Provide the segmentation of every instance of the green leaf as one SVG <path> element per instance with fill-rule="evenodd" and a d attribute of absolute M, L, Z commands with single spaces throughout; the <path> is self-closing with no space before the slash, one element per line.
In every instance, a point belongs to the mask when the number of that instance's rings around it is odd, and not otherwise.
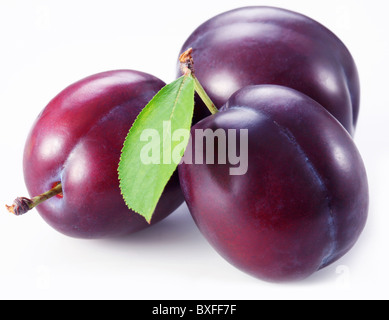
<path fill-rule="evenodd" d="M 131 128 L 125 141 L 118 169 L 121 192 L 128 207 L 141 215 L 150 223 L 152 216 L 165 187 L 176 169 L 183 155 L 189 140 L 189 136 L 194 110 L 194 79 L 189 73 L 161 89 L 157 94 L 141 112 Z"/>

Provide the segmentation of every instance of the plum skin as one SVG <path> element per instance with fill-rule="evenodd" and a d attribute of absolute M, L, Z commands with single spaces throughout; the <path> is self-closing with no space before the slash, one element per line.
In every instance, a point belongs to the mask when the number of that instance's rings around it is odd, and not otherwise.
<path fill-rule="evenodd" d="M 234 94 L 220 112 L 201 121 L 192 128 L 192 138 L 196 129 L 248 129 L 248 172 L 244 175 L 229 175 L 230 164 L 179 164 L 179 175 L 184 196 L 194 220 L 202 233 L 214 248 L 228 261 L 239 269 L 258 278 L 273 282 L 301 280 L 336 261 L 350 250 L 356 242 L 365 226 L 368 212 L 368 183 L 363 161 L 351 137 L 333 116 L 316 102 L 303 94 L 292 89 L 274 85 L 247 86 Z M 192 153 L 196 151 L 193 142 Z"/>
<path fill-rule="evenodd" d="M 184 43 L 181 52 L 193 47 L 193 56 L 196 75 L 210 97 L 218 108 L 222 107 L 234 92 L 248 85 L 273 84 L 289 87 L 306 94 L 324 106 L 333 116 L 339 120 L 349 133 L 353 136 L 359 112 L 360 90 L 358 71 L 350 52 L 336 35 L 319 23 L 303 15 L 283 9 L 257 6 L 240 8 L 223 13 L 207 21 L 197 28 Z M 198 98 L 197 99 L 195 123 L 210 114 Z M 179 65 L 176 74 L 181 75 Z"/>
<path fill-rule="evenodd" d="M 59 232 L 72 237 L 90 239 L 121 236 L 133 233 L 149 226 L 145 219 L 127 208 L 120 192 L 117 170 L 124 141 L 132 124 L 142 109 L 166 83 L 149 74 L 132 70 L 115 70 L 101 73 L 88 77 L 71 85 L 55 97 L 38 117 L 26 141 L 23 164 L 26 186 L 31 196 L 36 196 L 52 188 L 55 183 L 62 182 L 63 197 L 55 197 L 39 205 L 37 210 L 46 222 Z M 152 222 L 153 225 L 167 216 L 184 202 L 177 174 L 175 174 L 169 182 L 157 206 Z"/>

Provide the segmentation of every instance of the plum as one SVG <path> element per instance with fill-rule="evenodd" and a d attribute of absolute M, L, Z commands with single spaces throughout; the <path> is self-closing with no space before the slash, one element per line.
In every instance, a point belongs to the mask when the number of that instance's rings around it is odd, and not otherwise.
<path fill-rule="evenodd" d="M 134 70 L 114 70 L 93 75 L 75 83 L 64 90 L 52 100 L 38 117 L 27 139 L 24 154 L 24 176 L 29 193 L 33 196 L 39 195 L 58 186 L 58 194 L 37 206 L 37 210 L 46 222 L 63 234 L 78 238 L 97 238 L 123 236 L 145 228 L 149 225 L 140 215 L 128 209 L 121 195 L 117 170 L 125 137 L 141 110 L 165 84 L 154 76 Z M 152 225 L 169 215 L 184 202 L 177 173 L 169 182 L 156 208 Z M 19 198 L 12 210 L 20 214 L 28 210 L 28 198 Z"/>
<path fill-rule="evenodd" d="M 353 135 L 359 113 L 360 88 L 357 67 L 348 49 L 336 35 L 319 23 L 301 14 L 278 8 L 257 6 L 240 8 L 220 14 L 204 23 L 196 29 L 183 45 L 181 52 L 192 47 L 196 75 L 210 97 L 218 108 L 222 107 L 234 92 L 248 85 L 273 84 L 293 88 L 309 96 L 324 107 Z M 210 114 L 199 99 L 196 99 L 195 123 Z M 181 75 L 180 65 L 177 74 Z"/>
<path fill-rule="evenodd" d="M 368 212 L 368 183 L 363 161 L 352 138 L 333 116 L 318 103 L 304 94 L 293 89 L 275 85 L 246 86 L 235 93 L 218 113 L 205 118 L 192 128 L 192 142 L 187 149 L 183 163 L 179 167 L 179 174 L 184 196 L 194 220 L 204 236 L 223 257 L 242 271 L 264 280 L 278 282 L 300 280 L 333 263 L 349 251 L 356 242 L 364 228 Z M 219 161 L 224 153 L 230 155 L 231 148 L 240 152 L 241 163 L 247 162 L 247 169 L 238 174 L 232 174 L 230 170 L 238 165 L 229 158 L 225 163 Z M 206 139 L 206 135 L 198 134 L 198 130 L 218 132 L 210 149 L 207 141 L 200 143 L 196 139 Z M 223 140 L 221 133 L 235 130 L 236 139 L 226 133 L 224 137 L 225 144 L 219 142 Z M 211 149 L 215 161 L 210 161 L 208 153 Z M 246 142 L 242 138 L 243 130 L 247 130 Z"/>

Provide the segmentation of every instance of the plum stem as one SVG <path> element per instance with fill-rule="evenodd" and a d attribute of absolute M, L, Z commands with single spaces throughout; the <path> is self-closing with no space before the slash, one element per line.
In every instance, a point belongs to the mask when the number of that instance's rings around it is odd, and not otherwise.
<path fill-rule="evenodd" d="M 182 53 L 179 59 L 181 65 L 181 69 L 184 75 L 188 75 L 191 74 L 195 82 L 195 90 L 207 107 L 212 114 L 215 114 L 219 112 L 219 111 L 208 95 L 198 79 L 195 75 L 194 65 L 194 61 L 192 56 L 193 50 L 192 48 L 191 48 Z"/>
<path fill-rule="evenodd" d="M 50 190 L 42 194 L 37 196 L 30 199 L 23 197 L 18 197 L 14 202 L 12 206 L 10 206 L 6 205 L 7 210 L 11 213 L 17 216 L 23 215 L 24 214 L 31 210 L 43 202 L 53 197 L 62 193 L 62 184 L 58 183 Z"/>

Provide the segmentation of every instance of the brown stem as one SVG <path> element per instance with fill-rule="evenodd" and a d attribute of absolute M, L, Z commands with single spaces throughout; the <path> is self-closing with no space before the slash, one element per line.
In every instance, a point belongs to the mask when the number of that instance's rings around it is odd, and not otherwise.
<path fill-rule="evenodd" d="M 38 205 L 47 200 L 57 195 L 63 194 L 62 193 L 62 184 L 58 183 L 50 190 L 42 194 L 31 199 L 30 199 L 23 197 L 18 197 L 14 202 L 12 206 L 10 206 L 6 205 L 7 210 L 11 213 L 17 216 L 23 215 L 34 208 Z"/>

